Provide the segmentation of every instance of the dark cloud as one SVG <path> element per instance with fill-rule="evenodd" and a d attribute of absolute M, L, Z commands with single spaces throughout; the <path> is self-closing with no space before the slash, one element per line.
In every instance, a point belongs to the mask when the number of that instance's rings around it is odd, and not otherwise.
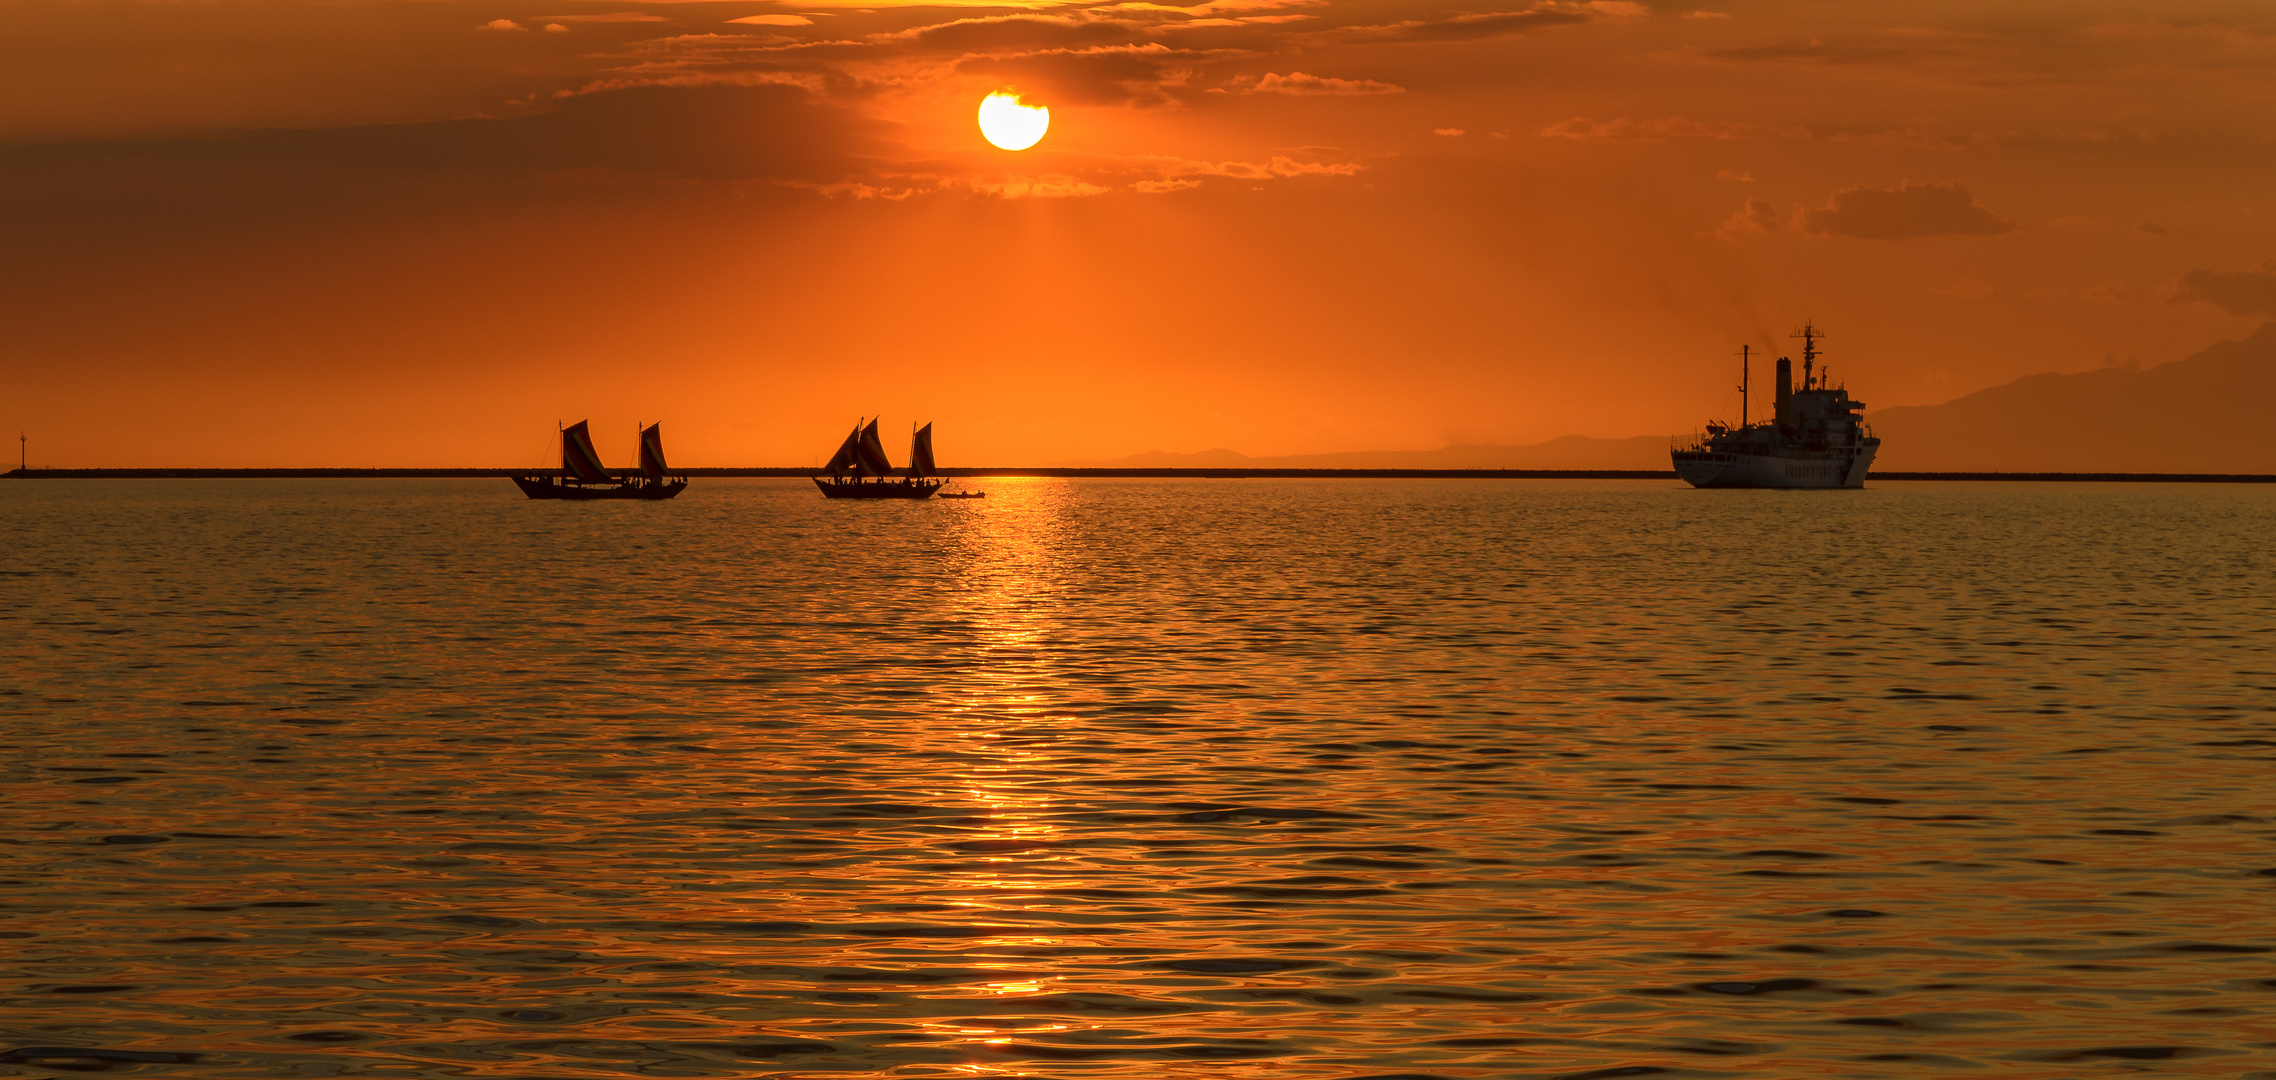
<path fill-rule="evenodd" d="M 1115 43 L 1130 40 L 1138 28 L 1116 20 L 1093 20 L 1037 16 L 1011 16 L 968 19 L 918 28 L 892 36 L 930 51 L 965 52 L 1021 52 Z"/>
<path fill-rule="evenodd" d="M 1832 41 L 1815 40 L 1707 50 L 1704 54 L 1715 59 L 1743 63 L 1774 61 L 1808 61 L 1832 64 L 1900 64 L 1956 55 L 1961 51 L 1942 39 L 1849 38 Z"/>
<path fill-rule="evenodd" d="M 1361 42 L 1422 43 L 1477 40 L 1611 17 L 1630 17 L 1633 5 L 1617 0 L 1602 0 L 1594 4 L 1544 4 L 1524 10 L 1462 14 L 1397 22 L 1314 28 L 1305 20 L 1224 26 L 1221 19 L 1204 20 L 1209 26 L 1186 26 L 1176 20 L 1028 15 L 971 19 L 914 28 L 878 38 L 910 55 L 963 50 L 956 70 L 1009 79 L 1074 104 L 1168 105 L 1185 92 L 1214 88 L 1256 93 L 1350 95 L 1403 93 L 1403 87 L 1376 80 L 1265 72 L 1259 75 L 1228 74 L 1227 65 L 1245 66 L 1262 57 L 1301 51 L 1309 46 L 1345 46 Z"/>
<path fill-rule="evenodd" d="M 491 173 L 512 176 L 594 171 L 623 176 L 734 180 L 827 180 L 845 172 L 874 141 L 881 126 L 841 108 L 813 103 L 806 91 L 784 85 L 643 86 L 571 96 L 528 116 L 306 130 L 265 131 L 226 138 L 0 147 L 0 171 L 63 172 L 85 169 L 165 183 L 202 172 L 250 178 L 303 176 L 312 171 L 359 176 L 375 182 L 420 173 Z"/>
<path fill-rule="evenodd" d="M 1408 10 L 1393 2 L 1350 10 L 1228 17 L 1215 12 L 1185 13 L 1161 7 L 977 16 L 880 28 L 880 19 L 939 18 L 937 8 L 864 13 L 861 27 L 831 19 L 807 33 L 776 18 L 759 33 L 721 32 L 679 34 L 630 44 L 613 55 L 595 54 L 614 66 L 587 87 L 710 82 L 759 77 L 798 83 L 832 100 L 860 107 L 913 81 L 930 79 L 943 69 L 1013 85 L 1045 103 L 1159 108 L 1211 92 L 1341 96 L 1403 93 L 1395 83 L 1344 74 L 1333 77 L 1275 71 L 1276 61 L 1318 49 L 1370 44 L 1456 42 L 1505 36 L 1543 27 L 1644 17 L 1647 11 L 1631 0 L 1551 0 L 1520 10 L 1439 13 L 1390 23 L 1383 16 Z"/>
<path fill-rule="evenodd" d="M 2090 5 L 2044 5 L 2033 12 L 1967 26 L 1933 26 L 1907 19 L 1902 24 L 1841 33 L 1838 16 L 1815 20 L 1811 36 L 1697 50 L 1696 56 L 1754 68 L 1766 64 L 1885 68 L 1916 80 L 1945 80 L 1981 86 L 2037 85 L 2052 82 L 2095 82 L 2115 67 L 2141 75 L 2154 70 L 2201 73 L 2218 69 L 2265 65 L 2270 34 L 2260 19 L 2231 22 L 2197 17 L 2178 22 L 2157 21 L 2148 7 L 2122 22 L 2106 21 L 2110 13 Z"/>
<path fill-rule="evenodd" d="M 1060 103 L 1094 105 L 1164 105 L 1172 100 L 1162 87 L 1171 69 L 1185 70 L 1178 65 L 1192 63 L 1191 57 L 1156 44 L 967 58 L 956 65 L 959 72 L 981 74 L 1018 85 L 1024 94 L 1045 105 Z"/>
<path fill-rule="evenodd" d="M 1916 184 L 1908 182 L 1896 189 L 1853 188 L 1835 192 L 1826 208 L 1803 211 L 1797 222 L 1798 230 L 1813 235 L 1873 239 L 1904 239 L 1951 235 L 1988 236 L 2015 231 L 2019 226 L 1975 205 L 1970 191 L 1958 183 Z"/>
<path fill-rule="evenodd" d="M 1350 27 L 1343 32 L 1366 40 L 1427 42 L 1476 40 L 1523 33 L 1547 27 L 1588 22 L 1594 17 L 1587 12 L 1543 7 L 1521 11 L 1480 13 L 1435 20 L 1417 20 L 1381 25 Z"/>
<path fill-rule="evenodd" d="M 2179 279 L 2170 298 L 2174 304 L 2201 303 L 2212 305 L 2235 315 L 2276 317 L 2276 261 L 2267 261 L 2257 270 L 2231 271 L 2191 270 Z"/>

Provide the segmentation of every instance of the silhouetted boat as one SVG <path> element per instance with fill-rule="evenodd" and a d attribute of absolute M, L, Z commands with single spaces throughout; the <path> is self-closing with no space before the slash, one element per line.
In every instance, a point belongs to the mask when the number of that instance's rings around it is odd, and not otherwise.
<path fill-rule="evenodd" d="M 912 434 L 911 462 L 904 476 L 896 480 L 877 430 L 877 421 L 873 418 L 865 426 L 859 422 L 822 471 L 828 475 L 814 477 L 814 481 L 827 499 L 924 499 L 933 495 L 946 481 L 936 478 L 930 423 Z"/>
<path fill-rule="evenodd" d="M 1742 423 L 1734 427 L 1723 423 L 1708 423 L 1704 435 L 1678 437 L 1672 449 L 1672 464 L 1680 477 L 1695 487 L 1752 488 L 1860 488 L 1881 443 L 1857 414 L 1866 404 L 1849 397 L 1845 387 L 1831 387 L 1824 368 L 1818 366 L 1816 343 L 1823 334 L 1807 323 L 1795 336 L 1804 340 L 1804 372 L 1801 389 L 1793 388 L 1790 359 L 1782 357 L 1776 361 L 1775 417 L 1769 422 L 1749 423 L 1747 413 L 1749 370 L 1742 360 Z"/>
<path fill-rule="evenodd" d="M 514 481 L 529 498 L 582 500 L 611 499 L 659 500 L 673 498 L 687 487 L 686 476 L 666 478 L 668 469 L 661 444 L 660 422 L 642 429 L 639 436 L 640 474 L 620 478 L 609 473 L 601 463 L 591 441 L 585 420 L 561 431 L 563 467 L 560 474 L 542 473 L 513 477 Z"/>
<path fill-rule="evenodd" d="M 936 496 L 942 499 L 977 499 L 986 497 L 986 493 L 978 491 L 959 491 L 951 492 L 943 491 Z"/>

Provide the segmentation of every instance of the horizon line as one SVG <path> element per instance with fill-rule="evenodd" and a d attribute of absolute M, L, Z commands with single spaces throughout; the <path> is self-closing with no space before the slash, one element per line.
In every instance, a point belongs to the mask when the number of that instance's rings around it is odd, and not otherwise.
<path fill-rule="evenodd" d="M 1677 480 L 1674 470 L 1581 469 L 1222 468 L 1009 467 L 959 467 L 936 469 L 934 475 L 951 478 L 1023 477 L 1046 478 L 1339 479 L 1562 479 Z M 158 467 L 81 468 L 25 467 L 0 473 L 0 479 L 261 479 L 504 478 L 559 473 L 547 469 L 461 468 L 186 468 Z M 1866 480 L 1908 481 L 2145 482 L 2186 483 L 2276 483 L 2276 474 L 2067 472 L 1981 470 L 1968 471 L 1869 471 Z M 814 467 L 700 467 L 669 470 L 675 476 L 718 478 L 796 478 L 828 475 Z M 639 470 L 608 470 L 612 475 L 631 476 Z"/>

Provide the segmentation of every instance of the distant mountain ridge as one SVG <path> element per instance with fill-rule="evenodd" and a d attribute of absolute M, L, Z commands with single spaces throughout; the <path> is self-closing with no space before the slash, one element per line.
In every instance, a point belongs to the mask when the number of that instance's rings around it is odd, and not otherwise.
<path fill-rule="evenodd" d="M 2243 340 L 2218 342 L 2185 359 L 2151 368 L 2111 368 L 2071 374 L 2034 374 L 1937 405 L 1892 407 L 1869 414 L 1866 419 L 1884 443 L 1875 471 L 2123 472 L 2142 473 L 2276 473 L 2276 322 L 2263 324 Z M 1149 452 L 1115 460 L 1065 462 L 1072 467 L 1173 468 L 1667 469 L 1669 441 L 1665 435 L 1612 439 L 1570 436 L 1539 443 L 1512 446 L 1458 445 L 1424 451 L 1368 451 L 1253 457 L 1224 447 L 1193 453 Z"/>
<path fill-rule="evenodd" d="M 2009 471 L 2276 473 L 2276 421 L 2276 323 L 2264 323 L 2244 340 L 2218 342 L 2185 359 L 2149 368 L 2113 368 L 2070 374 L 2035 374 L 1938 405 L 1892 407 L 1866 417 L 1884 444 L 1876 469 L 1932 471 L 1986 469 Z"/>

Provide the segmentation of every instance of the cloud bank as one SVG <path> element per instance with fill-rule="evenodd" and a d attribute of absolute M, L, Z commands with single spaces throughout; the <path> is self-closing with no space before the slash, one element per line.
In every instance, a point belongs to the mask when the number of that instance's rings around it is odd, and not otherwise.
<path fill-rule="evenodd" d="M 1959 183 L 1915 184 L 1908 182 L 1895 189 L 1853 188 L 1836 191 L 1825 208 L 1803 211 L 1796 220 L 1796 229 L 1808 235 L 1880 240 L 1910 239 L 1943 236 L 1989 236 L 2013 232 L 2019 225 L 1976 205 L 1970 192 Z"/>
<path fill-rule="evenodd" d="M 2276 317 L 2276 260 L 2263 262 L 2258 270 L 2233 271 L 2191 270 L 2178 279 L 2170 299 L 2175 304 L 2200 303 L 2216 307 L 2235 315 Z"/>

